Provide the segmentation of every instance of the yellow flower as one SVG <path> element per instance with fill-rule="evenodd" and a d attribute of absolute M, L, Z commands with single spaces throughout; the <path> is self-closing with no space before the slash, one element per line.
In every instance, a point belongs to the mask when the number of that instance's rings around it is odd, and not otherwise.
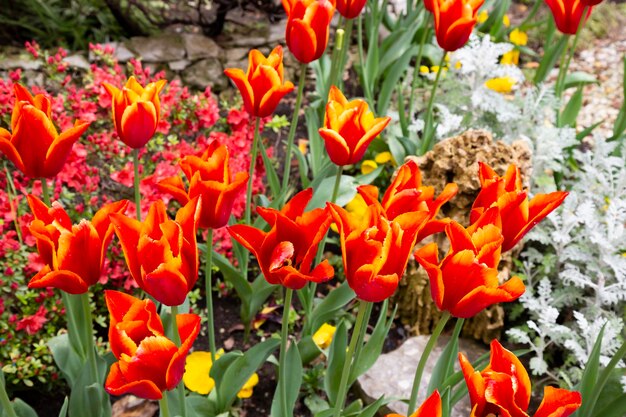
<path fill-rule="evenodd" d="M 510 28 L 510 19 L 508 15 L 506 13 L 503 17 L 502 22 L 503 20 L 503 25 L 508 28 L 509 26 Z"/>
<path fill-rule="evenodd" d="M 312 338 L 314 342 L 320 349 L 324 349 L 330 346 L 335 332 L 337 327 L 327 324 L 329 323 L 324 323 L 314 334 Z"/>
<path fill-rule="evenodd" d="M 458 70 L 459 69 L 462 67 L 462 63 L 460 61 L 456 61 L 454 67 L 454 68 Z"/>
<path fill-rule="evenodd" d="M 249 398 L 252 396 L 253 391 L 253 387 L 257 385 L 259 382 L 259 378 L 257 373 L 253 373 L 253 374 L 244 385 L 240 391 L 238 392 L 237 397 L 242 399 Z"/>
<path fill-rule="evenodd" d="M 378 165 L 375 161 L 371 160 L 364 160 L 361 165 L 361 173 L 365 175 L 370 173 L 374 171 L 378 166 Z"/>
<path fill-rule="evenodd" d="M 387 151 L 386 152 L 382 152 L 377 154 L 374 159 L 374 161 L 378 164 L 384 164 L 391 161 L 393 164 L 393 157 L 391 153 Z"/>
<path fill-rule="evenodd" d="M 482 10 L 477 16 L 477 22 L 478 24 L 482 24 L 487 20 L 489 16 L 487 11 L 486 10 Z"/>
<path fill-rule="evenodd" d="M 485 82 L 485 86 L 490 89 L 496 92 L 501 93 L 511 93 L 512 89 L 516 82 L 516 80 L 510 77 L 499 77 L 490 79 Z"/>
<path fill-rule="evenodd" d="M 430 70 L 434 73 L 438 73 L 440 69 L 440 67 L 436 65 L 435 66 L 431 66 Z"/>
<path fill-rule="evenodd" d="M 429 68 L 427 66 L 423 65 L 421 65 L 419 69 L 420 73 L 423 74 L 428 74 L 429 72 Z"/>
<path fill-rule="evenodd" d="M 345 205 L 345 209 L 350 213 L 354 214 L 359 219 L 363 218 L 368 207 L 363 198 L 360 194 L 356 194 L 354 198 L 350 202 Z M 331 223 L 331 229 L 338 233 L 338 229 L 335 223 Z"/>
<path fill-rule="evenodd" d="M 517 65 L 519 62 L 520 51 L 514 49 L 504 54 L 501 59 L 501 64 L 504 65 Z"/>
<path fill-rule="evenodd" d="M 515 28 L 509 35 L 509 41 L 515 45 L 521 46 L 525 46 L 527 44 L 528 40 L 528 36 L 526 32 L 521 31 L 517 28 Z"/>
<path fill-rule="evenodd" d="M 306 155 L 308 150 L 308 140 L 304 139 L 299 139 L 298 142 L 298 148 L 303 155 Z"/>
<path fill-rule="evenodd" d="M 194 351 L 186 357 L 185 368 L 185 372 L 183 376 L 183 380 L 185 387 L 191 391 L 204 395 L 208 394 L 215 387 L 215 381 L 209 376 L 212 365 L 211 355 L 210 352 L 200 351 Z M 258 374 L 254 373 L 244 385 L 237 395 L 240 398 L 249 398 L 252 394 L 253 387 L 258 384 L 259 380 Z M 224 354 L 224 350 L 220 349 L 216 354 L 216 360 Z"/>

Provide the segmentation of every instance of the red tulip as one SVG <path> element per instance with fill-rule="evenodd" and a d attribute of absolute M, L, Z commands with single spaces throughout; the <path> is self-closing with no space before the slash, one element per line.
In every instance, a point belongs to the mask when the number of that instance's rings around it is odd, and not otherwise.
<path fill-rule="evenodd" d="M 361 12 L 368 0 L 336 0 L 336 6 L 337 10 L 341 15 L 347 19 L 352 19 L 357 17 Z"/>
<path fill-rule="evenodd" d="M 105 298 L 110 315 L 109 338 L 111 349 L 118 361 L 112 365 L 105 383 L 105 390 L 112 395 L 132 394 L 145 399 L 156 400 L 162 399 L 163 391 L 173 389 L 181 382 L 185 369 L 185 359 L 200 330 L 200 317 L 194 314 L 180 314 L 176 316 L 176 324 L 181 342 L 180 348 L 165 336 L 162 322 L 153 302 L 149 299 L 141 300 L 118 291 L 105 291 Z"/>
<path fill-rule="evenodd" d="M 317 253 L 318 245 L 324 237 L 331 221 L 327 210 L 318 208 L 307 212 L 304 211 L 313 194 L 310 188 L 295 195 L 280 211 L 269 208 L 257 207 L 257 212 L 270 226 L 269 233 L 248 225 L 235 225 L 228 227 L 228 231 L 234 239 L 255 255 L 266 280 L 271 284 L 279 284 L 291 289 L 301 289 L 307 282 L 312 281 L 318 283 L 326 281 L 332 278 L 335 271 L 326 259 L 313 268 L 312 264 Z"/>
<path fill-rule="evenodd" d="M 158 94 L 166 84 L 167 80 L 161 80 L 148 84 L 145 88 L 138 83 L 132 75 L 121 90 L 105 82 L 103 85 L 112 98 L 112 107 L 114 123 L 118 136 L 125 144 L 134 149 L 142 148 L 155 134 L 160 118 L 160 102 Z"/>
<path fill-rule="evenodd" d="M 432 13 L 434 12 L 434 4 L 433 4 L 435 0 L 424 0 L 424 6 L 426 10 Z"/>
<path fill-rule="evenodd" d="M 375 118 L 365 101 L 360 99 L 355 99 L 349 102 L 340 90 L 334 86 L 331 86 L 328 102 L 326 108 L 324 127 L 319 129 L 319 134 L 324 140 L 327 152 L 332 162 L 340 166 L 354 164 L 361 160 L 369 145 L 389 123 L 390 117 Z"/>
<path fill-rule="evenodd" d="M 11 118 L 11 133 L 5 129 L 0 128 L 0 151 L 22 172 L 27 176 L 33 178 L 51 178 L 57 175 L 63 167 L 73 145 L 89 126 L 88 122 L 76 120 L 74 126 L 59 135 L 51 119 L 51 102 L 44 94 L 37 94 L 34 98 L 27 89 L 19 84 L 14 84 L 14 91 L 16 99 Z"/>
<path fill-rule="evenodd" d="M 442 417 L 442 407 L 441 398 L 439 393 L 436 389 L 424 402 L 410 417 Z M 404 417 L 399 414 L 387 414 L 386 417 Z"/>
<path fill-rule="evenodd" d="M 128 205 L 128 201 L 120 201 L 103 206 L 94 216 L 91 221 L 83 220 L 78 225 L 73 225 L 68 215 L 62 207 L 56 202 L 49 207 L 33 195 L 29 195 L 27 199 L 34 218 L 29 228 L 36 240 L 39 253 L 45 265 L 29 282 L 28 287 L 33 288 L 55 287 L 71 294 L 81 294 L 87 292 L 89 287 L 99 281 L 106 251 L 112 237 L 113 229 L 109 219 L 109 213 L 123 213 Z"/>
<path fill-rule="evenodd" d="M 580 25 L 581 19 L 587 20 L 592 11 L 592 6 L 601 2 L 597 0 L 545 0 L 552 13 L 556 25 L 559 31 L 565 34 L 576 34 Z M 587 9 L 586 13 L 583 17 L 586 7 Z"/>
<path fill-rule="evenodd" d="M 497 208 L 491 208 L 480 220 L 466 229 L 453 220 L 446 226 L 445 231 L 450 243 L 450 249 L 447 255 L 439 262 L 437 243 L 432 243 L 421 248 L 415 252 L 415 258 L 428 273 L 432 297 L 440 311 L 449 311 L 454 317 L 467 318 L 472 317 L 490 305 L 501 302 L 508 302 L 518 299 L 523 293 L 525 288 L 520 278 L 514 277 L 499 286 L 497 266 L 499 262 L 503 239 L 500 228 L 495 223 L 499 220 Z"/>
<path fill-rule="evenodd" d="M 504 239 L 502 250 L 507 251 L 514 247 L 522 238 L 529 231 L 562 203 L 568 193 L 559 191 L 546 194 L 537 194 L 529 201 L 527 197 L 527 192 L 522 190 L 521 174 L 518 167 L 512 164 L 508 167 L 507 171 L 503 177 L 498 176 L 493 169 L 483 163 L 479 163 L 479 175 L 482 189 L 475 200 L 470 214 L 470 222 L 475 223 L 488 208 L 495 206 L 499 208 Z"/>
<path fill-rule="evenodd" d="M 233 179 L 229 169 L 229 155 L 228 148 L 215 139 L 201 157 L 189 155 L 184 157 L 178 162 L 189 183 L 188 190 L 185 190 L 185 186 L 180 176 L 167 178 L 156 185 L 163 191 L 171 193 L 180 204 L 184 205 L 197 196 L 202 196 L 203 203 L 199 217 L 199 227 L 216 229 L 225 226 L 228 222 L 235 200 L 245 187 L 248 180 L 248 172 L 238 172 Z"/>
<path fill-rule="evenodd" d="M 111 214 L 111 220 L 122 246 L 126 262 L 133 277 L 139 286 L 158 301 L 169 306 L 181 305 L 198 278 L 198 259 L 196 235 L 196 229 L 201 206 L 199 198 L 194 198 L 178 211 L 175 221 L 168 218 L 165 205 L 161 200 L 153 203 L 143 223 L 120 214 Z"/>
<path fill-rule="evenodd" d="M 283 72 L 283 51 L 280 45 L 271 52 L 267 58 L 259 51 L 254 49 L 249 52 L 249 65 L 246 74 L 243 70 L 236 68 L 229 68 L 225 70 L 225 74 L 234 82 L 243 98 L 244 106 L 247 112 L 252 115 L 258 117 L 267 117 L 273 113 L 282 97 L 292 91 L 295 86 L 289 81 L 285 82 Z"/>
<path fill-rule="evenodd" d="M 288 17 L 286 29 L 286 42 L 290 51 L 299 62 L 307 64 L 320 58 L 325 51 L 328 41 L 330 23 L 335 9 L 334 1 L 328 0 L 282 0 L 282 3 Z"/>
<path fill-rule="evenodd" d="M 453 183 L 447 184 L 441 194 L 435 198 L 434 187 L 422 185 L 421 172 L 415 160 L 409 160 L 398 169 L 392 182 L 386 191 L 382 199 L 382 206 L 388 219 L 393 220 L 402 214 L 409 212 L 428 212 L 428 222 L 420 231 L 417 237 L 417 243 L 425 237 L 435 233 L 443 231 L 444 227 L 449 223 L 449 219 L 435 219 L 441 206 L 455 196 L 458 191 L 458 186 Z"/>
<path fill-rule="evenodd" d="M 437 41 L 441 48 L 448 52 L 454 51 L 462 47 L 468 40 L 477 21 L 477 12 L 484 2 L 484 0 L 432 0 L 432 11 L 434 18 L 435 29 Z"/>
<path fill-rule="evenodd" d="M 491 344 L 491 351 L 490 364 L 481 372 L 475 371 L 468 359 L 460 352 L 459 359 L 469 392 L 472 406 L 472 411 L 470 417 L 485 417 L 493 415 L 516 417 L 528 417 L 527 410 L 530 401 L 531 391 L 530 379 L 527 372 L 517 357 L 511 352 L 503 348 L 497 340 L 493 340 Z M 544 388 L 544 398 L 533 417 L 567 417 L 579 408 L 581 404 L 581 395 L 577 392 L 554 388 L 549 386 Z"/>
<path fill-rule="evenodd" d="M 397 288 L 399 281 L 403 275 L 417 235 L 428 219 L 428 212 L 423 211 L 404 213 L 392 220 L 388 219 L 371 187 L 359 187 L 358 191 L 369 204 L 363 216 L 350 213 L 341 207 L 334 204 L 327 204 L 339 231 L 345 275 L 350 286 L 361 300 L 372 302 L 379 302 L 391 296 Z"/>

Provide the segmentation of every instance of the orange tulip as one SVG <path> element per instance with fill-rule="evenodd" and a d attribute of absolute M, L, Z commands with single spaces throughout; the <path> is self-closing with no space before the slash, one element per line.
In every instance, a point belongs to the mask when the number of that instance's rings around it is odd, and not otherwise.
<path fill-rule="evenodd" d="M 56 202 L 49 207 L 33 195 L 29 195 L 27 199 L 34 218 L 29 228 L 36 240 L 39 253 L 45 265 L 29 282 L 28 287 L 33 288 L 55 287 L 71 294 L 81 294 L 87 292 L 89 287 L 99 281 L 106 251 L 112 237 L 113 229 L 109 219 L 109 213 L 123 213 L 128 205 L 128 201 L 120 201 L 103 206 L 94 216 L 91 221 L 83 220 L 78 225 L 72 225 L 71 219 L 62 207 Z"/>
<path fill-rule="evenodd" d="M 434 219 L 441 206 L 455 196 L 458 191 L 458 186 L 453 183 L 447 184 L 441 194 L 435 199 L 434 192 L 434 187 L 422 185 L 421 172 L 415 160 L 409 160 L 398 169 L 392 182 L 386 191 L 382 199 L 382 206 L 388 219 L 393 220 L 402 214 L 409 212 L 428 212 L 428 221 L 418 234 L 417 238 L 418 242 L 431 234 L 443 231 L 444 227 L 449 223 L 449 219 Z M 369 194 L 377 196 L 374 192 Z"/>
<path fill-rule="evenodd" d="M 183 157 L 178 163 L 190 184 L 187 191 L 180 176 L 165 179 L 157 184 L 158 188 L 173 195 L 180 204 L 184 205 L 197 196 L 202 196 L 203 203 L 201 209 L 198 227 L 216 229 L 225 226 L 228 222 L 235 200 L 245 187 L 248 180 L 248 172 L 238 172 L 233 179 L 229 169 L 229 155 L 228 148 L 215 139 L 201 157 L 191 155 Z"/>
<path fill-rule="evenodd" d="M 174 389 L 180 382 L 184 374 L 186 357 L 200 330 L 200 316 L 193 314 L 178 314 L 175 319 L 181 343 L 180 348 L 165 335 L 162 322 L 154 304 L 150 299 L 141 300 L 120 292 L 107 290 L 104 295 L 110 315 L 109 338 L 111 349 L 118 361 L 112 365 L 105 383 L 105 388 L 108 393 L 117 396 L 129 393 L 145 399 L 156 400 L 162 399 L 163 391 Z"/>
<path fill-rule="evenodd" d="M 317 253 L 318 245 L 324 237 L 331 221 L 327 210 L 318 208 L 307 212 L 304 211 L 314 192 L 310 188 L 296 194 L 280 211 L 270 208 L 257 207 L 257 212 L 270 226 L 269 233 L 248 225 L 239 224 L 228 227 L 228 231 L 234 239 L 255 255 L 266 280 L 271 284 L 279 284 L 294 290 L 303 288 L 307 282 L 312 281 L 318 283 L 331 279 L 334 275 L 334 270 L 327 259 L 313 268 L 312 264 Z"/>
<path fill-rule="evenodd" d="M 441 398 L 439 393 L 436 389 L 431 396 L 427 398 L 424 402 L 410 417 L 442 417 L 442 407 Z M 386 417 L 404 417 L 399 414 L 387 414 Z"/>
<path fill-rule="evenodd" d="M 497 340 L 493 340 L 491 344 L 490 364 L 481 372 L 475 371 L 468 359 L 463 354 L 459 352 L 459 360 L 469 391 L 472 408 L 471 417 L 485 417 L 494 415 L 516 417 L 528 417 L 527 410 L 530 401 L 531 391 L 530 379 L 523 365 L 513 353 L 503 348 Z M 546 386 L 544 390 L 544 398 L 533 417 L 567 417 L 581 406 L 581 395 L 577 392 Z"/>
<path fill-rule="evenodd" d="M 181 305 L 198 278 L 198 257 L 196 235 L 198 216 L 201 210 L 200 198 L 195 198 L 178 210 L 175 221 L 168 219 L 165 204 L 160 200 L 153 203 L 143 223 L 120 214 L 111 214 L 110 217 L 122 246 L 125 258 L 131 274 L 139 286 L 158 301 L 169 306 Z"/>
<path fill-rule="evenodd" d="M 479 163 L 479 175 L 482 188 L 473 204 L 470 216 L 470 222 L 474 223 L 490 207 L 497 206 L 500 212 L 504 242 L 502 246 L 502 251 L 507 251 L 514 247 L 522 238 L 529 231 L 562 203 L 569 193 L 559 191 L 546 194 L 537 194 L 529 201 L 527 197 L 527 192 L 522 190 L 521 174 L 518 167 L 511 164 L 503 177 L 498 176 L 493 169 L 483 163 Z"/>
<path fill-rule="evenodd" d="M 335 9 L 334 1 L 328 0 L 282 0 L 282 3 L 288 17 L 286 29 L 286 42 L 290 51 L 299 62 L 306 64 L 319 59 L 325 51 L 328 41 L 330 23 Z"/>
<path fill-rule="evenodd" d="M 580 25 L 581 19 L 587 20 L 592 11 L 592 6 L 599 3 L 599 1 L 593 0 L 545 0 L 552 13 L 556 25 L 559 31 L 565 34 L 576 34 Z M 586 13 L 583 17 L 586 7 L 587 9 Z"/>
<path fill-rule="evenodd" d="M 352 19 L 357 17 L 361 12 L 368 0 L 337 0 L 336 5 L 337 10 L 341 15 L 347 19 Z"/>
<path fill-rule="evenodd" d="M 439 262 L 437 243 L 431 243 L 417 250 L 414 255 L 416 259 L 426 271 L 429 277 L 432 297 L 440 311 L 449 311 L 454 317 L 465 318 L 472 317 L 490 305 L 497 303 L 514 301 L 523 294 L 525 288 L 520 278 L 514 277 L 499 286 L 497 266 L 499 262 L 503 238 L 498 223 L 499 219 L 497 208 L 491 208 L 475 223 L 466 229 L 453 220 L 446 226 L 445 231 L 450 243 L 450 249 L 447 255 Z"/>
<path fill-rule="evenodd" d="M 433 4 L 435 0 L 424 0 L 424 6 L 426 10 L 432 13 L 433 13 L 434 9 L 434 5 Z"/>
<path fill-rule="evenodd" d="M 250 114 L 257 117 L 267 117 L 273 113 L 282 97 L 293 90 L 294 86 L 290 81 L 284 82 L 283 67 L 283 51 L 280 45 L 271 52 L 267 58 L 259 51 L 255 49 L 251 50 L 249 54 L 249 65 L 246 74 L 243 70 L 236 68 L 229 68 L 225 70 L 225 74 L 233 81 L 241 93 L 246 111 Z"/>
<path fill-rule="evenodd" d="M 74 126 L 59 135 L 51 119 L 51 103 L 48 97 L 42 94 L 37 94 L 34 98 L 27 89 L 19 84 L 14 84 L 14 92 L 16 98 L 12 113 L 11 122 L 12 135 L 7 129 L 0 128 L 0 151 L 22 172 L 27 176 L 33 178 L 52 178 L 60 172 L 74 144 L 89 126 L 90 123 L 76 120 Z"/>
<path fill-rule="evenodd" d="M 393 220 L 386 218 L 384 210 L 373 193 L 378 192 L 369 187 L 359 187 L 358 191 L 369 204 L 363 215 L 350 213 L 338 205 L 328 203 L 328 206 L 339 231 L 345 275 L 350 286 L 361 300 L 372 302 L 383 301 L 394 293 L 404 272 L 418 233 L 428 219 L 428 211 L 403 213 Z"/>
<path fill-rule="evenodd" d="M 144 89 L 132 75 L 121 90 L 105 82 L 103 85 L 112 98 L 112 107 L 114 123 L 118 136 L 125 144 L 134 149 L 142 148 L 153 136 L 156 131 L 160 118 L 160 102 L 158 94 L 166 84 L 167 80 L 161 80 L 148 84 Z"/>
<path fill-rule="evenodd" d="M 320 136 L 324 139 L 327 152 L 332 162 L 340 166 L 354 164 L 361 160 L 369 145 L 389 123 L 390 117 L 375 118 L 365 101 L 360 99 L 355 99 L 349 102 L 340 90 L 332 85 L 329 94 L 329 100 L 326 106 L 326 110 L 324 127 L 319 129 Z"/>
<path fill-rule="evenodd" d="M 435 28 L 437 41 L 441 48 L 448 52 L 454 51 L 464 46 L 468 40 L 477 21 L 477 16 L 478 10 L 484 2 L 484 0 L 432 0 L 432 12 L 434 16 Z"/>

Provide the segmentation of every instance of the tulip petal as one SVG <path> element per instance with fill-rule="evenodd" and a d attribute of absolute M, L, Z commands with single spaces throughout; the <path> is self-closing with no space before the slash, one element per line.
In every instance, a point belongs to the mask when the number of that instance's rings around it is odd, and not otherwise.
<path fill-rule="evenodd" d="M 0 152 L 4 153 L 7 158 L 12 162 L 19 171 L 24 172 L 25 168 L 24 163 L 18 151 L 12 143 L 11 140 L 11 134 L 6 129 L 0 128 Z"/>
<path fill-rule="evenodd" d="M 304 21 L 300 19 L 293 19 L 289 18 L 286 31 L 287 30 L 288 34 L 287 39 L 287 44 L 290 51 L 297 60 L 302 63 L 307 64 L 319 58 L 320 55 L 316 56 L 318 52 L 317 47 L 318 41 L 316 37 L 316 32 Z"/>
<path fill-rule="evenodd" d="M 123 142 L 135 150 L 142 147 L 152 138 L 156 130 L 158 119 L 155 106 L 153 102 L 138 101 L 125 108 L 124 112 L 121 119 L 121 130 L 117 130 Z"/>
<path fill-rule="evenodd" d="M 52 271 L 47 264 L 42 270 L 29 281 L 28 286 L 30 288 L 43 288 L 52 287 L 57 288 L 71 294 L 82 294 L 88 291 L 88 285 L 80 276 L 73 272 L 68 270 Z"/>
<path fill-rule="evenodd" d="M 74 143 L 75 143 L 86 130 L 89 127 L 90 123 L 77 120 L 73 127 L 61 133 L 52 143 L 46 154 L 45 169 L 46 177 L 49 178 L 53 177 L 62 169 Z"/>
<path fill-rule="evenodd" d="M 555 388 L 547 385 L 544 389 L 544 397 L 534 417 L 567 417 L 576 411 L 582 405 L 582 398 L 580 393 L 563 389 Z"/>
<path fill-rule="evenodd" d="M 229 68 L 224 71 L 225 75 L 231 79 L 235 84 L 241 95 L 243 100 L 245 109 L 249 114 L 254 115 L 255 113 L 254 103 L 255 99 L 254 93 L 245 73 L 241 69 L 235 68 Z"/>
<path fill-rule="evenodd" d="M 471 291 L 456 303 L 456 305 L 450 310 L 455 317 L 466 318 L 470 318 L 491 305 L 503 302 L 510 302 L 519 298 L 525 292 L 525 286 L 519 277 L 513 277 L 499 287 L 491 287 L 485 286 L 477 287 Z M 490 274 L 497 279 L 497 271 L 487 268 L 481 273 L 486 274 Z"/>
<path fill-rule="evenodd" d="M 153 382 L 149 380 L 127 381 L 120 370 L 120 364 L 116 363 L 111 366 L 111 368 L 105 383 L 105 390 L 110 394 L 116 396 L 120 396 L 124 394 L 132 394 L 141 398 L 152 400 L 160 400 L 162 397 L 162 392 Z"/>

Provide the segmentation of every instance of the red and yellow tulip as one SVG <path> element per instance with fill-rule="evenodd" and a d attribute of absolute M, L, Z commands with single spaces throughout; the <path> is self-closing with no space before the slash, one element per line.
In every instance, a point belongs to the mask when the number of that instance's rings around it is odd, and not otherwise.
<path fill-rule="evenodd" d="M 410 417 L 442 417 L 442 407 L 441 398 L 439 393 L 436 389 L 424 402 Z M 401 415 L 396 413 L 386 415 L 386 417 L 405 417 Z"/>
<path fill-rule="evenodd" d="M 286 29 L 286 42 L 290 51 L 297 60 L 302 63 L 307 64 L 320 58 L 328 45 L 329 29 L 330 23 L 335 10 L 334 1 L 328 0 L 281 0 L 288 18 Z"/>
<path fill-rule="evenodd" d="M 27 89 L 19 84 L 15 84 L 14 91 L 16 99 L 11 118 L 11 132 L 0 127 L 0 150 L 15 166 L 19 170 L 29 177 L 34 178 L 51 178 L 57 175 L 62 169 L 73 145 L 86 130 L 90 123 L 76 120 L 74 126 L 59 135 L 51 119 L 51 103 L 48 97 L 42 94 L 38 94 L 33 97 Z"/>
<path fill-rule="evenodd" d="M 254 49 L 249 52 L 249 64 L 246 74 L 240 68 L 227 68 L 224 73 L 234 82 L 242 96 L 244 107 L 249 114 L 258 117 L 267 117 L 273 113 L 282 97 L 292 91 L 295 86 L 289 81 L 284 82 L 283 55 L 283 48 L 279 45 L 271 52 L 267 58 L 259 51 Z"/>
<path fill-rule="evenodd" d="M 448 52 L 454 51 L 465 45 L 468 40 L 477 21 L 477 17 L 478 11 L 484 2 L 484 0 L 432 0 L 431 4 L 427 4 L 427 6 L 432 6 L 432 12 L 434 16 L 434 24 L 437 41 L 440 47 Z"/>
<path fill-rule="evenodd" d="M 592 11 L 592 6 L 599 3 L 601 1 L 593 0 L 545 0 L 545 2 L 551 11 L 558 30 L 565 34 L 576 34 L 580 25 L 581 19 L 587 20 Z"/>
<path fill-rule="evenodd" d="M 336 0 L 336 6 L 337 10 L 344 18 L 349 19 L 353 19 L 357 17 L 361 12 L 368 0 Z"/>

